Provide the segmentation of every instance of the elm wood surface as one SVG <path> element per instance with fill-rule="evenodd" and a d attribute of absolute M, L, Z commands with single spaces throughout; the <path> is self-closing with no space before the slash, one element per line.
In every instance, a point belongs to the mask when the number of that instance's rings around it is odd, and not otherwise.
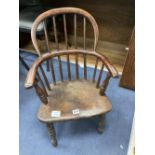
<path fill-rule="evenodd" d="M 81 9 L 68 7 L 69 8 L 60 8 L 47 11 L 41 14 L 35 21 L 32 27 L 31 35 L 34 46 L 39 56 L 33 64 L 29 71 L 26 79 L 25 86 L 27 88 L 34 86 L 37 94 L 43 104 L 41 106 L 39 110 L 38 117 L 41 121 L 47 124 L 50 135 L 52 139 L 52 143 L 55 147 L 57 144 L 56 136 L 53 123 L 66 120 L 71 120 L 83 118 L 88 118 L 94 116 L 100 116 L 99 125 L 100 132 L 103 127 L 103 119 L 102 115 L 110 111 L 112 107 L 108 97 L 106 97 L 105 93 L 110 77 L 117 77 L 118 73 L 114 66 L 110 62 L 104 55 L 99 54 L 95 52 L 97 46 L 98 38 L 99 33 L 97 24 L 92 16 L 87 12 Z M 75 18 L 76 19 L 77 14 L 82 15 L 84 20 L 83 26 L 85 27 L 83 31 L 84 35 L 83 42 L 84 40 L 83 50 L 76 49 L 70 50 L 71 49 L 61 50 L 59 48 L 57 34 L 55 18 L 56 14 L 57 15 L 63 14 L 65 38 L 67 44 L 66 17 L 64 15 L 68 13 L 73 13 Z M 37 44 L 36 34 L 37 26 L 42 22 L 49 16 L 52 16 L 54 27 L 55 40 L 56 44 L 56 49 L 51 52 L 48 49 L 48 52 L 42 55 L 39 48 Z M 98 66 L 98 63 L 95 65 L 94 74 L 91 79 L 91 81 L 87 80 L 87 59 L 88 55 L 93 57 L 102 65 L 98 78 L 96 75 L 96 70 Z M 93 50 L 86 50 L 86 17 L 92 25 L 94 33 L 94 43 Z M 41 67 L 44 62 L 49 62 L 50 70 L 54 85 L 49 88 L 49 83 L 52 83 L 46 79 L 46 74 Z M 81 77 L 79 77 L 78 68 L 78 55 L 83 55 L 84 72 L 83 72 L 85 80 L 81 80 Z M 68 76 L 67 81 L 64 81 L 61 63 L 61 56 L 65 56 L 67 60 L 67 68 Z M 76 63 L 75 67 L 77 80 L 73 82 L 70 66 L 70 55 L 74 56 Z M 53 63 L 53 58 L 57 58 L 59 63 L 59 68 L 61 79 L 61 84 L 55 77 L 55 69 Z M 51 117 L 51 112 L 55 110 L 63 112 L 60 117 Z M 104 67 L 108 70 L 106 78 L 101 82 Z M 77 115 L 73 115 L 71 111 L 78 108 L 81 112 Z M 46 38 L 46 47 L 48 44 L 48 37 L 44 37 Z M 42 77 L 40 76 L 39 69 L 41 69 Z M 76 32 L 75 34 L 75 48 L 76 46 Z M 52 125 L 50 129 L 49 123 Z M 77 20 L 74 21 L 75 25 Z M 76 25 L 75 26 L 75 32 L 76 30 Z M 47 34 L 45 30 L 45 35 Z M 68 45 L 66 44 L 66 49 Z M 44 87 L 47 85 L 47 88 Z M 43 84 L 46 83 L 46 85 Z"/>
<path fill-rule="evenodd" d="M 135 30 L 133 30 L 133 31 L 129 45 L 129 49 L 125 63 L 122 75 L 120 82 L 120 86 L 130 89 L 134 89 L 133 90 L 135 89 Z"/>
<path fill-rule="evenodd" d="M 108 98 L 105 94 L 106 89 L 108 85 L 110 77 L 117 77 L 118 73 L 117 71 L 105 56 L 99 54 L 93 51 L 79 50 L 75 49 L 75 50 L 56 51 L 52 53 L 47 53 L 38 58 L 33 64 L 29 71 L 26 79 L 25 86 L 27 88 L 34 86 L 39 97 L 42 103 L 39 110 L 38 115 L 38 119 L 43 122 L 47 124 L 56 122 L 68 120 L 72 120 L 92 117 L 95 116 L 100 116 L 99 123 L 97 130 L 102 133 L 104 125 L 102 114 L 104 116 L 107 112 L 111 111 L 112 107 L 111 103 Z M 41 84 L 42 82 L 39 83 L 40 79 L 36 80 L 36 78 L 38 75 L 38 71 L 41 65 L 48 60 L 49 62 L 55 57 L 66 55 L 67 57 L 70 55 L 80 55 L 79 54 L 86 55 L 84 56 L 90 55 L 96 57 L 97 61 L 102 62 L 102 67 L 98 77 L 96 77 L 96 71 L 94 71 L 94 74 L 91 79 L 87 80 L 82 80 L 80 76 L 78 80 L 72 80 L 71 71 L 67 66 L 68 70 L 68 81 L 61 80 L 60 82 L 55 80 L 53 85 L 48 88 L 44 88 Z M 48 125 L 48 128 L 52 141 L 53 146 L 57 146 L 57 143 L 54 125 L 51 130 Z M 106 67 L 108 71 L 107 75 L 104 81 L 101 81 L 101 77 L 103 73 L 103 67 Z M 61 117 L 51 117 L 51 111 L 61 111 Z M 71 111 L 75 109 L 79 109 L 80 113 L 74 116 Z M 47 82 L 43 71 L 44 82 Z M 56 71 L 52 70 L 52 75 L 55 76 L 55 72 Z M 93 69 L 96 70 L 98 65 L 94 64 L 95 68 Z M 63 69 L 59 65 L 59 70 Z M 68 65 L 70 66 L 69 60 Z M 87 62 L 86 65 L 87 68 Z M 76 71 L 76 65 L 75 68 Z M 85 72 L 82 73 L 85 74 Z M 47 90 L 47 96 L 46 92 Z M 54 65 L 53 68 L 54 70 Z M 95 76 L 95 81 L 94 79 Z"/>
<path fill-rule="evenodd" d="M 107 96 L 102 96 L 99 94 L 99 90 L 100 89 L 96 88 L 96 83 L 92 83 L 92 81 L 82 80 L 77 80 L 75 81 L 66 81 L 62 83 L 57 84 L 56 86 L 52 85 L 51 86 L 52 92 L 51 90 L 48 94 L 48 103 L 47 105 L 43 104 L 41 105 L 38 113 L 38 117 L 40 121 L 49 123 L 52 122 L 57 122 L 67 120 L 72 120 L 82 118 L 86 118 L 94 116 L 103 114 L 108 112 L 112 109 L 112 105 Z M 51 117 L 51 112 L 53 111 L 61 111 L 61 116 L 59 117 Z M 75 115 L 71 111 L 75 109 L 79 109 L 79 114 Z"/>

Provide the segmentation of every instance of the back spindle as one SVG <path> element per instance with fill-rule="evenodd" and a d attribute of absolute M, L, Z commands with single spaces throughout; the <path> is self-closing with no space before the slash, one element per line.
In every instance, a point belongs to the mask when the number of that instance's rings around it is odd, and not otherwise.
<path fill-rule="evenodd" d="M 78 15 L 74 14 L 74 42 L 75 50 L 77 47 L 77 16 Z"/>
<path fill-rule="evenodd" d="M 63 14 L 63 19 L 64 29 L 65 41 L 66 49 L 68 49 L 68 42 L 67 29 L 66 20 L 66 16 L 67 15 Z"/>
<path fill-rule="evenodd" d="M 54 33 L 56 45 L 56 49 L 59 50 L 58 38 L 57 34 L 57 30 L 55 17 L 54 15 L 52 18 L 53 19 L 53 23 Z"/>
<path fill-rule="evenodd" d="M 69 54 L 67 54 L 67 62 L 68 74 L 68 79 L 71 80 L 71 76 L 70 67 L 70 61 Z"/>
<path fill-rule="evenodd" d="M 44 32 L 45 38 L 45 42 L 47 50 L 47 52 L 50 52 L 49 47 L 49 43 L 47 31 L 46 20 L 43 21 Z"/>
<path fill-rule="evenodd" d="M 102 75 L 104 66 L 103 62 L 102 64 L 99 75 L 96 86 L 98 88 L 99 87 Z"/>
<path fill-rule="evenodd" d="M 47 32 L 47 28 L 46 23 L 47 25 L 46 20 L 44 20 L 43 23 L 44 30 L 45 40 L 46 52 L 50 52 L 49 45 L 48 35 Z M 51 70 L 50 69 L 49 65 L 50 66 L 48 59 L 47 61 L 47 71 Z"/>
<path fill-rule="evenodd" d="M 111 75 L 108 71 L 106 78 L 103 82 L 100 88 L 100 94 L 103 95 L 104 95 L 106 90 L 109 83 L 110 77 L 111 79 Z"/>
<path fill-rule="evenodd" d="M 85 31 L 83 31 L 84 35 L 83 42 L 84 40 L 84 51 L 86 48 L 86 18 L 84 16 L 84 25 L 82 26 L 84 26 L 83 30 Z"/>
<path fill-rule="evenodd" d="M 31 32 L 31 36 L 34 47 L 39 56 L 41 56 L 41 51 L 39 46 L 37 42 L 37 31 L 38 27 L 42 21 L 43 21 L 50 18 L 51 19 L 52 29 L 54 30 L 54 34 L 56 50 L 59 50 L 59 39 L 58 34 L 59 36 L 58 30 L 58 26 L 56 22 L 58 18 L 57 17 L 61 16 L 63 21 L 62 22 L 63 27 L 64 31 L 64 36 L 65 40 L 66 48 L 70 48 L 68 47 L 72 45 L 67 41 L 69 41 L 69 37 L 67 34 L 68 27 L 67 20 L 67 16 L 68 14 L 73 15 L 73 21 L 72 21 L 74 26 L 72 27 L 74 28 L 73 41 L 71 42 L 75 48 L 76 50 L 78 47 L 78 37 L 77 39 L 78 31 L 78 25 L 77 20 L 81 18 L 78 17 L 82 17 L 82 28 L 83 28 L 82 32 L 83 36 L 82 40 L 84 40 L 84 42 L 82 44 L 82 48 L 87 49 L 86 44 L 87 46 L 87 29 L 90 24 L 92 27 L 93 41 L 94 39 L 93 48 L 94 53 L 96 50 L 98 39 L 99 33 L 98 26 L 94 18 L 87 12 L 81 9 L 69 7 L 65 8 L 64 7 L 62 8 L 53 9 L 46 11 L 38 16 L 35 20 L 32 26 Z M 45 35 L 45 39 L 47 38 Z M 48 25 L 48 22 L 47 23 Z"/>
<path fill-rule="evenodd" d="M 79 77 L 79 72 L 78 59 L 78 55 L 77 53 L 75 57 L 76 65 L 76 78 L 78 81 Z"/>
<path fill-rule="evenodd" d="M 50 64 L 51 68 L 51 72 L 54 85 L 56 85 L 55 70 L 54 72 L 54 69 L 53 60 L 52 58 L 50 62 L 52 62 Z"/>
<path fill-rule="evenodd" d="M 62 67 L 61 58 L 62 57 L 58 56 L 59 65 L 59 69 L 60 73 L 61 81 L 63 81 L 63 74 Z"/>
<path fill-rule="evenodd" d="M 50 85 L 45 73 L 43 68 L 41 64 L 40 66 L 40 68 L 43 78 L 44 76 L 44 80 L 49 91 L 50 89 L 51 91 Z"/>
<path fill-rule="evenodd" d="M 76 50 L 77 48 L 77 16 L 78 15 L 74 14 L 74 46 Z M 79 73 L 78 60 L 78 55 L 77 53 L 75 57 L 76 65 L 76 79 L 79 79 Z"/>
<path fill-rule="evenodd" d="M 98 64 L 98 57 L 96 60 L 94 71 L 93 78 L 93 82 L 95 82 L 96 72 Z"/>
<path fill-rule="evenodd" d="M 87 77 L 87 71 L 86 58 L 86 54 L 84 54 L 84 78 L 86 81 Z"/>
<path fill-rule="evenodd" d="M 48 102 L 47 96 L 45 90 L 40 87 L 36 81 L 34 85 L 34 86 L 37 94 L 42 102 L 45 104 L 49 103 Z"/>
<path fill-rule="evenodd" d="M 48 96 L 48 94 L 46 90 L 45 86 L 40 76 L 39 72 L 37 72 L 37 77 L 39 78 L 37 78 L 42 86 L 42 88 L 44 91 L 46 96 Z"/>

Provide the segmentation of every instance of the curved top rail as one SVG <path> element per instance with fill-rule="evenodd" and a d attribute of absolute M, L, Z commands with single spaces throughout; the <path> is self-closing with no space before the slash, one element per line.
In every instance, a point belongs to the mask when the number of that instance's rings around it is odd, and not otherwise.
<path fill-rule="evenodd" d="M 98 26 L 94 18 L 91 14 L 84 10 L 79 8 L 71 7 L 62 7 L 60 8 L 52 9 L 45 12 L 39 15 L 35 20 L 32 26 L 31 33 L 31 38 L 36 51 L 40 57 L 40 54 L 41 56 L 40 51 L 38 45 L 37 46 L 36 31 L 38 26 L 42 21 L 48 17 L 57 15 L 62 14 L 66 14 L 70 13 L 83 15 L 84 16 L 89 20 L 93 27 L 94 33 L 94 39 L 95 37 L 94 46 L 94 51 L 95 51 L 97 46 L 99 34 L 99 31 Z"/>
<path fill-rule="evenodd" d="M 27 88 L 32 87 L 35 81 L 35 77 L 37 72 L 37 70 L 40 64 L 44 61 L 50 58 L 52 58 L 60 55 L 73 54 L 86 54 L 90 55 L 95 56 L 101 60 L 103 62 L 110 73 L 112 77 L 117 77 L 118 75 L 118 73 L 116 69 L 105 56 L 101 55 L 100 54 L 95 52 L 89 51 L 86 52 L 85 50 L 62 50 L 58 52 L 57 51 L 52 53 L 48 53 L 44 54 L 40 57 L 39 56 L 37 60 L 33 63 L 31 68 L 28 73 L 25 83 L 25 87 Z"/>

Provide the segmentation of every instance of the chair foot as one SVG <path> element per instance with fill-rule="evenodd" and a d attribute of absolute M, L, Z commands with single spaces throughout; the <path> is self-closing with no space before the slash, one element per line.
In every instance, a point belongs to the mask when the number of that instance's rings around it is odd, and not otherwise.
<path fill-rule="evenodd" d="M 105 122 L 105 115 L 103 114 L 99 116 L 99 120 L 98 127 L 97 129 L 100 134 L 102 134 L 104 130 Z"/>
<path fill-rule="evenodd" d="M 56 147 L 58 143 L 57 142 L 56 134 L 55 130 L 54 125 L 52 122 L 51 124 L 47 124 L 48 132 L 50 136 L 52 145 L 55 147 Z"/>

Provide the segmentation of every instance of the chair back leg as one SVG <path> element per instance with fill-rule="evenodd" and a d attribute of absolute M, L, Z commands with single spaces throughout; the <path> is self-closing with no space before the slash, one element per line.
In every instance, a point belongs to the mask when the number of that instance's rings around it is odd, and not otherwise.
<path fill-rule="evenodd" d="M 50 136 L 51 140 L 51 143 L 54 144 L 52 145 L 56 147 L 58 143 L 57 142 L 56 134 L 55 130 L 54 125 L 52 122 L 51 124 L 47 124 L 48 132 Z"/>
<path fill-rule="evenodd" d="M 98 127 L 97 129 L 100 134 L 102 134 L 104 130 L 105 124 L 105 114 L 103 114 L 99 116 L 99 120 Z"/>

